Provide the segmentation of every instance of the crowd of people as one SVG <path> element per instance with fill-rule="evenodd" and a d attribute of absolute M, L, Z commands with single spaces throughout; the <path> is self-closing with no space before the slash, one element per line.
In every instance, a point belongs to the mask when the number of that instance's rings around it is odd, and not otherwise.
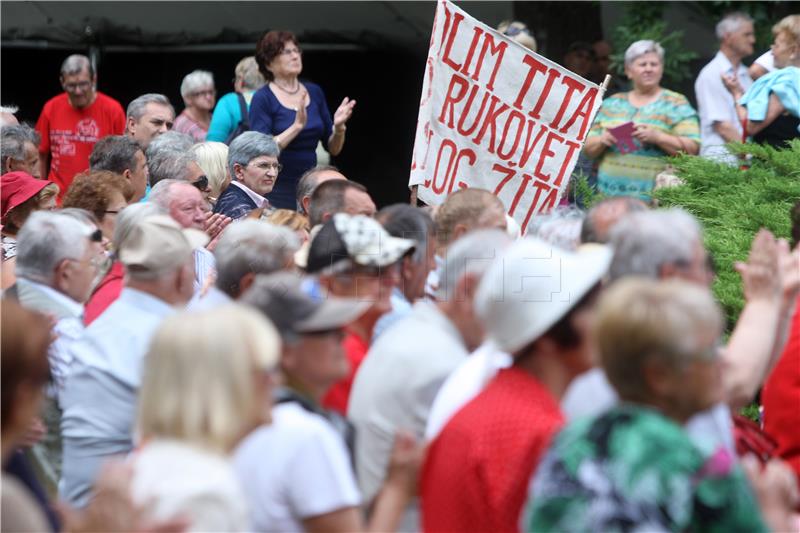
<path fill-rule="evenodd" d="M 727 325 L 710 288 L 716 274 L 698 220 L 682 209 L 656 209 L 647 200 L 667 155 L 684 152 L 736 163 L 723 144 L 769 131 L 782 140 L 797 135 L 800 94 L 800 14 L 776 23 L 770 64 L 746 69 L 740 61 L 753 53 L 753 21 L 737 12 L 719 22 L 720 51 L 696 80 L 700 118 L 684 96 L 661 87 L 665 52 L 653 41 L 634 42 L 623 55 L 631 90 L 607 96 L 586 141 L 581 160 L 596 171 L 598 188 L 609 197 L 585 211 L 573 205 L 536 218 L 524 236 L 499 197 L 471 187 L 451 193 L 439 207 L 395 204 L 378 209 L 368 190 L 316 156 L 340 153 L 356 101 L 345 98 L 331 114 L 321 87 L 301 79 L 303 51 L 290 31 L 268 31 L 235 70 L 235 91 L 217 101 L 213 75 L 200 69 L 184 77 L 180 115 L 162 94 L 143 94 L 126 107 L 96 90 L 97 75 L 88 57 L 71 55 L 60 68 L 63 92 L 46 103 L 34 129 L 3 113 L 2 136 L 2 528 L 9 531 L 504 531 L 669 530 L 791 531 L 800 528 L 800 245 L 800 198 L 790 214 L 793 243 L 762 229 L 753 239 L 749 256 L 738 264 L 746 302 L 737 322 Z M 607 68 L 608 47 L 577 44 L 568 50 L 569 62 L 593 76 Z M 537 41 L 523 23 L 509 22 L 500 31 L 534 50 Z M 759 424 L 738 414 L 760 396 Z"/>

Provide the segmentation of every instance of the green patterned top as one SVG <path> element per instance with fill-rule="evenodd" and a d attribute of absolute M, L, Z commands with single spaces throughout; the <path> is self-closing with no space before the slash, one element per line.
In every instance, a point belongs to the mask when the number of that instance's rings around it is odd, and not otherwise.
<path fill-rule="evenodd" d="M 700 144 L 700 132 L 698 115 L 684 95 L 663 88 L 658 98 L 653 102 L 638 108 L 633 106 L 628 100 L 628 92 L 618 93 L 604 100 L 587 137 L 598 136 L 605 130 L 630 122 L 637 124 L 646 124 L 670 134 L 688 138 Z M 655 145 L 649 144 L 643 145 L 634 139 L 638 150 L 622 155 L 616 146 L 606 149 L 598 171 L 598 188 L 603 194 L 611 196 L 625 195 L 636 196 L 648 201 L 653 187 L 655 176 L 666 168 L 666 163 L 663 159 L 667 154 Z"/>
<path fill-rule="evenodd" d="M 623 404 L 596 418 L 579 419 L 561 432 L 537 470 L 529 494 L 530 499 L 525 517 L 527 530 L 532 532 L 607 531 L 646 531 L 759 532 L 767 530 L 755 499 L 743 472 L 724 451 L 707 460 L 691 442 L 682 428 L 656 411 L 641 406 Z"/>

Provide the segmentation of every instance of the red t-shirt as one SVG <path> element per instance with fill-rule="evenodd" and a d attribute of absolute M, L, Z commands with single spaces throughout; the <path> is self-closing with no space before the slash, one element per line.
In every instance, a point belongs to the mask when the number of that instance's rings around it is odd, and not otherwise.
<path fill-rule="evenodd" d="M 119 296 L 123 287 L 124 281 L 124 265 L 118 261 L 115 261 L 107 273 L 97 286 L 84 307 L 84 323 L 87 327 L 106 310 Z"/>
<path fill-rule="evenodd" d="M 119 102 L 97 91 L 95 101 L 86 108 L 78 109 L 71 106 L 65 92 L 49 100 L 44 106 L 35 129 L 41 134 L 41 141 L 39 150 L 43 157 L 50 156 L 50 169 L 47 179 L 60 186 L 59 204 L 75 175 L 88 169 L 90 155 L 96 142 L 105 136 L 123 134 L 125 126 L 125 114 Z"/>
<path fill-rule="evenodd" d="M 369 349 L 369 344 L 367 340 L 363 339 L 351 331 L 348 331 L 343 341 L 343 346 L 347 358 L 350 364 L 350 370 L 348 376 L 333 386 L 323 398 L 322 405 L 327 409 L 335 411 L 346 417 L 349 397 L 355 375 L 360 365 L 366 356 Z"/>
<path fill-rule="evenodd" d="M 425 532 L 518 532 L 521 512 L 526 499 L 529 482 L 536 466 L 548 447 L 552 436 L 563 425 L 563 417 L 556 399 L 530 374 L 515 367 L 500 371 L 483 391 L 453 416 L 430 446 L 421 475 L 421 499 L 423 528 Z"/>
<path fill-rule="evenodd" d="M 764 430 L 778 442 L 776 455 L 787 462 L 797 475 L 798 484 L 800 488 L 800 298 L 798 298 L 788 340 L 783 352 L 764 385 L 761 397 L 764 410 Z"/>

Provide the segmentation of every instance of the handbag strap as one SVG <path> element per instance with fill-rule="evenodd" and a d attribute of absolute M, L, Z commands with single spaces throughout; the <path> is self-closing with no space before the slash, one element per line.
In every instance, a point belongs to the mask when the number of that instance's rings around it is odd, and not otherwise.
<path fill-rule="evenodd" d="M 240 124 L 241 124 L 248 130 L 250 129 L 249 116 L 247 105 L 246 101 L 243 94 L 237 93 L 240 110 L 241 116 Z"/>

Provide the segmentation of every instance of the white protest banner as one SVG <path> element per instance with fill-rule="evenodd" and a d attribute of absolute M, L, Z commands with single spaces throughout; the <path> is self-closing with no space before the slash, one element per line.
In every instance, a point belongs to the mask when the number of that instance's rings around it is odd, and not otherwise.
<path fill-rule="evenodd" d="M 435 15 L 421 98 L 409 185 L 417 185 L 419 198 L 429 204 L 438 205 L 457 188 L 476 187 L 491 191 L 502 200 L 509 214 L 518 221 L 524 233 L 532 216 L 547 212 L 558 203 L 567 186 L 586 135 L 602 100 L 601 88 L 511 40 L 475 19 L 447 0 L 440 0 Z"/>

